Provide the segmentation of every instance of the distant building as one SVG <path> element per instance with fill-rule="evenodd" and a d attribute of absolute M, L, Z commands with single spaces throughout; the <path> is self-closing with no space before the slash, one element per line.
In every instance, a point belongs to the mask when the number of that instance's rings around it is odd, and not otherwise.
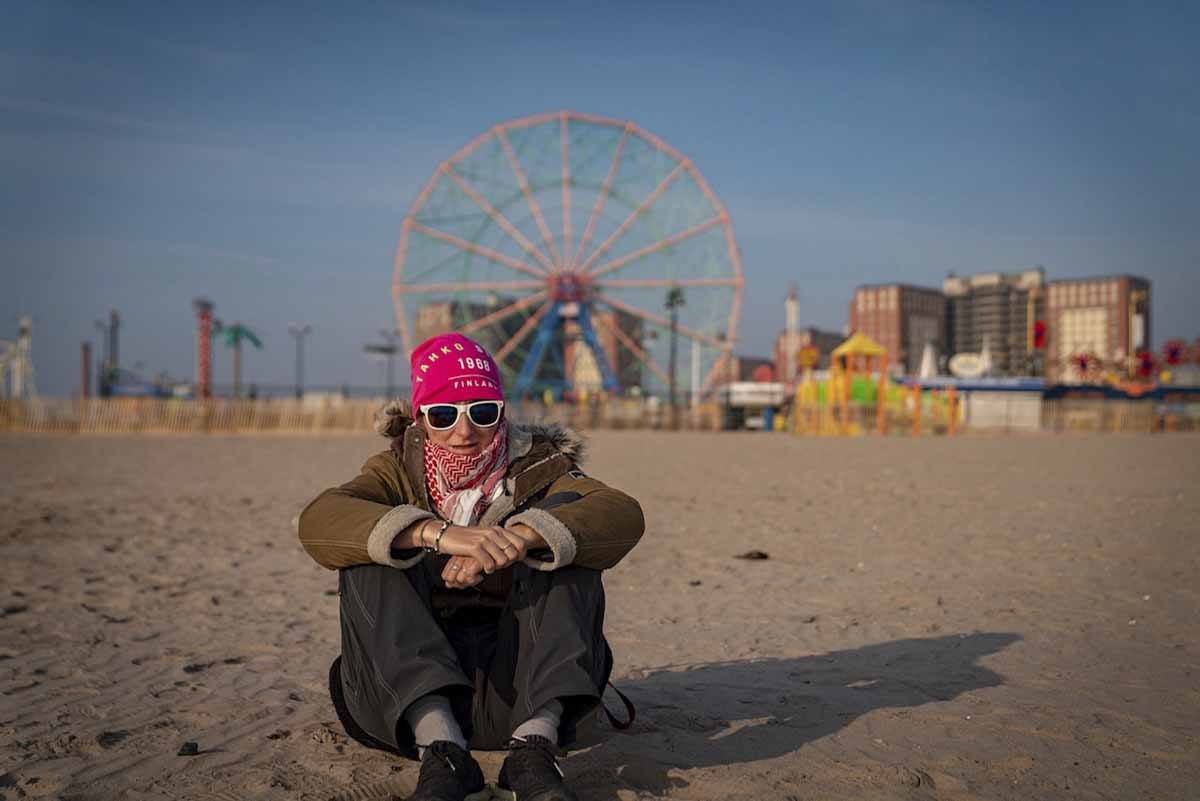
<path fill-rule="evenodd" d="M 823 331 L 813 327 L 799 329 L 795 331 L 795 341 L 790 352 L 798 358 L 802 348 L 813 346 L 817 348 L 819 355 L 818 362 L 815 366 L 816 369 L 825 369 L 829 367 L 831 351 L 847 338 L 839 332 Z M 775 342 L 773 350 L 775 375 L 782 380 L 789 374 L 786 368 L 789 350 L 787 346 L 787 330 L 780 332 Z M 800 375 L 800 370 L 798 366 L 795 375 Z"/>
<path fill-rule="evenodd" d="M 1089 354 L 1111 368 L 1126 372 L 1137 352 L 1151 348 L 1150 281 L 1140 277 L 1120 275 L 1114 276 L 1050 281 L 1047 292 L 1047 344 L 1046 373 L 1048 380 L 1069 383 L 1083 379 L 1074 365 L 1075 356 Z"/>
<path fill-rule="evenodd" d="M 913 374 L 919 367 L 922 354 L 927 343 L 932 343 L 935 349 L 944 353 L 946 341 L 946 306 L 944 294 L 936 289 L 899 284 L 861 286 L 856 289 L 850 305 L 850 327 L 852 331 L 861 331 L 888 349 L 891 372 Z"/>
<path fill-rule="evenodd" d="M 1043 319 L 1045 314 L 1045 273 L 1041 267 L 1016 273 L 1006 274 L 996 272 L 965 276 L 949 276 L 943 283 L 943 292 L 946 298 L 947 357 L 959 353 L 980 353 L 986 340 L 991 361 L 991 374 L 1005 376 L 1030 375 L 1035 373 L 1034 325 L 1036 320 Z"/>

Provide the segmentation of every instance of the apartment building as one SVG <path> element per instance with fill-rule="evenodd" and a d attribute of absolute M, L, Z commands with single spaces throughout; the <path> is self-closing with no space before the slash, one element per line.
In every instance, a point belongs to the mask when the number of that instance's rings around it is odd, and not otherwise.
<path fill-rule="evenodd" d="M 1150 281 L 1135 275 L 1111 276 L 1050 281 L 1047 290 L 1047 341 L 1046 374 L 1048 380 L 1063 383 L 1074 383 L 1084 379 L 1075 365 L 1076 356 L 1087 353 L 1109 368 L 1125 371 L 1131 368 L 1134 356 L 1140 351 L 1151 347 Z"/>
<path fill-rule="evenodd" d="M 957 353 L 980 353 L 986 341 L 991 361 L 991 374 L 1004 376 L 1033 375 L 1039 370 L 1034 338 L 1035 322 L 1044 318 L 1046 305 L 1046 282 L 1044 270 L 1040 267 L 1015 273 L 992 272 L 967 276 L 948 276 L 943 283 L 943 292 L 946 298 L 947 356 Z"/>
<path fill-rule="evenodd" d="M 925 345 L 930 342 L 938 352 L 945 353 L 947 336 L 945 295 L 937 289 L 901 284 L 863 285 L 856 289 L 850 305 L 850 330 L 864 333 L 888 349 L 892 372 L 908 374 L 918 370 Z"/>

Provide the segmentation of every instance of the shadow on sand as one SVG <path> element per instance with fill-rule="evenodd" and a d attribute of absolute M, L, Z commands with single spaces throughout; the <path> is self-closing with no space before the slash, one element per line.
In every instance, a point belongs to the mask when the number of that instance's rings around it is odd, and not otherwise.
<path fill-rule="evenodd" d="M 628 732 L 617 734 L 571 760 L 572 783 L 584 799 L 615 798 L 617 789 L 629 789 L 659 795 L 688 784 L 670 770 L 723 766 L 769 759 L 797 751 L 804 745 L 834 733 L 875 709 L 916 707 L 930 702 L 947 701 L 969 691 L 1002 685 L 1003 677 L 977 663 L 981 658 L 1000 651 L 1021 638 L 1013 633 L 975 633 L 894 641 L 806 657 L 678 666 L 631 676 L 617 683 L 638 706 L 638 720 Z"/>

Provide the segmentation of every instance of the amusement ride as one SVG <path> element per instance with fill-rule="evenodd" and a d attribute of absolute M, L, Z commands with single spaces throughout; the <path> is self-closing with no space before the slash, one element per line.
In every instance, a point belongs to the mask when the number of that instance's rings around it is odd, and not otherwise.
<path fill-rule="evenodd" d="M 394 263 L 393 298 L 400 348 L 405 355 L 427 335 L 455 329 L 491 347 L 507 382 L 519 398 L 536 393 L 599 390 L 616 394 L 634 387 L 657 394 L 678 384 L 703 392 L 719 379 L 736 340 L 743 281 L 739 252 L 728 213 L 692 161 L 660 138 L 630 122 L 561 110 L 500 123 L 474 138 L 438 166 L 404 218 Z M 676 342 L 686 347 L 676 359 Z"/>

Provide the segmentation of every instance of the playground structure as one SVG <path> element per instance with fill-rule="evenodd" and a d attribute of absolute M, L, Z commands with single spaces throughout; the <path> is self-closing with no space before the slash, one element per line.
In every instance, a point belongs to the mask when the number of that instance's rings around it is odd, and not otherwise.
<path fill-rule="evenodd" d="M 849 404 L 850 388 L 856 373 L 870 374 L 872 363 L 878 376 L 878 388 L 876 404 L 876 432 L 881 434 L 885 432 L 884 402 L 888 383 L 887 374 L 888 354 L 886 349 L 862 333 L 856 333 L 832 351 L 833 374 L 838 385 L 836 389 L 841 415 L 841 434 L 850 434 Z"/>
<path fill-rule="evenodd" d="M 16 341 L 0 340 L 0 399 L 11 399 L 20 400 L 37 398 L 32 357 L 32 318 L 24 315 L 19 321 Z"/>
<path fill-rule="evenodd" d="M 629 122 L 561 110 L 518 119 L 490 127 L 439 165 L 403 220 L 395 261 L 392 291 L 401 351 L 405 357 L 426 336 L 453 329 L 480 340 L 492 351 L 514 398 L 640 391 L 673 398 L 676 385 L 691 383 L 692 401 L 718 383 L 736 340 L 743 281 L 740 257 L 728 213 L 691 161 L 658 137 Z M 677 358 L 679 337 L 687 344 L 690 358 Z"/>
<path fill-rule="evenodd" d="M 859 331 L 833 350 L 828 378 L 817 380 L 810 362 L 805 367 L 792 399 L 788 418 L 779 425 L 797 435 L 858 436 L 872 431 L 881 435 L 893 432 L 906 432 L 913 436 L 931 433 L 953 435 L 957 433 L 962 410 L 955 387 L 923 389 L 919 383 L 908 385 L 892 383 L 888 377 L 889 352 L 882 346 Z"/>

